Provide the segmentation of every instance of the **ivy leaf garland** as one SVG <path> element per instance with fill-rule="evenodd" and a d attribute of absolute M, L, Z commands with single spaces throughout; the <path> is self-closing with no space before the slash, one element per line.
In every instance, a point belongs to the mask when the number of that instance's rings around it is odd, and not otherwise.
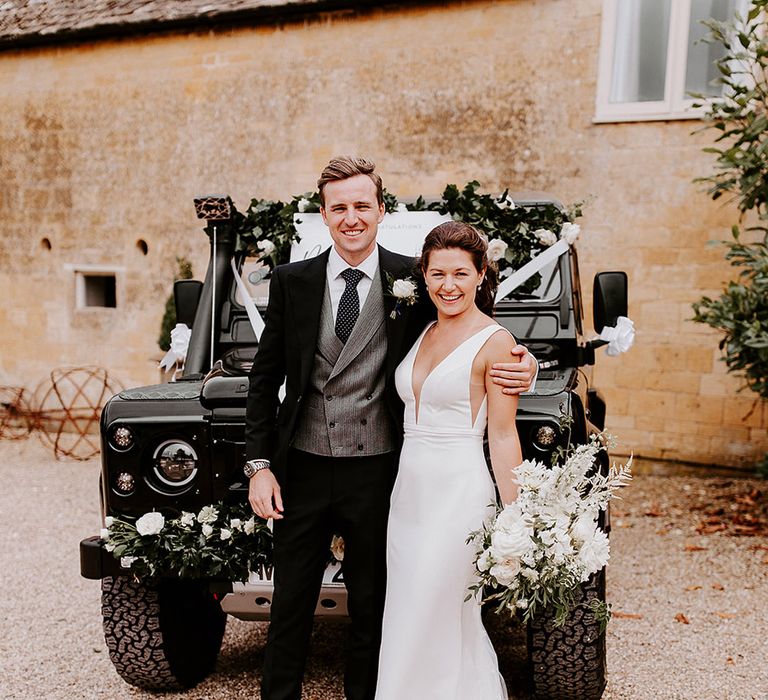
<path fill-rule="evenodd" d="M 500 238 L 507 246 L 504 256 L 497 264 L 502 278 L 521 267 L 547 246 L 536 237 L 536 232 L 544 229 L 558 235 L 564 223 L 573 222 L 582 215 L 581 202 L 563 210 L 552 203 L 523 206 L 515 205 L 507 190 L 498 196 L 480 192 L 481 184 L 474 179 L 460 189 L 454 184 L 447 185 L 438 201 L 427 202 L 422 195 L 413 202 L 405 204 L 407 211 L 435 211 L 475 226 L 491 240 Z M 295 215 L 320 212 L 319 192 L 308 192 L 294 197 L 288 202 L 253 198 L 244 215 L 234 208 L 233 219 L 236 236 L 236 251 L 243 251 L 260 258 L 271 268 L 289 261 L 292 243 L 300 241 L 294 222 Z M 394 194 L 384 190 L 384 201 L 386 213 L 393 213 L 399 210 L 400 203 Z M 538 285 L 541 277 L 537 273 L 516 291 L 520 294 L 531 293 Z"/>

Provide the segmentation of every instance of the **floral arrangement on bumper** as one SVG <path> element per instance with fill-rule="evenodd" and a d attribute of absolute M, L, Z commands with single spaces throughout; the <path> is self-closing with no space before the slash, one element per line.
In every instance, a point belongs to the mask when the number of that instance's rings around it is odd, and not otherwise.
<path fill-rule="evenodd" d="M 598 514 L 631 478 L 631 457 L 626 465 L 612 466 L 606 476 L 595 471 L 596 455 L 607 448 L 608 437 L 600 435 L 574 449 L 561 465 L 550 467 L 538 462 L 527 460 L 514 470 L 520 494 L 515 502 L 502 508 L 478 531 L 471 533 L 468 542 L 478 546 L 475 564 L 479 581 L 470 588 L 470 596 L 485 589 L 485 601 L 496 604 L 497 612 L 521 613 L 525 622 L 545 610 L 554 611 L 555 625 L 563 625 L 572 609 L 579 586 L 608 563 L 610 551 L 608 538 L 598 525 Z M 593 611 L 602 622 L 607 622 L 611 612 L 604 603 L 596 603 Z"/>
<path fill-rule="evenodd" d="M 147 513 L 136 519 L 125 517 L 107 517 L 101 535 L 105 547 L 121 564 L 138 578 L 153 578 L 164 575 L 173 575 L 183 578 L 218 578 L 235 581 L 247 581 L 250 571 L 257 569 L 260 563 L 271 562 L 272 534 L 266 522 L 254 515 L 248 503 L 236 504 L 219 504 L 205 506 L 197 513 L 183 512 L 176 518 L 167 519 L 162 513 L 154 511 Z"/>

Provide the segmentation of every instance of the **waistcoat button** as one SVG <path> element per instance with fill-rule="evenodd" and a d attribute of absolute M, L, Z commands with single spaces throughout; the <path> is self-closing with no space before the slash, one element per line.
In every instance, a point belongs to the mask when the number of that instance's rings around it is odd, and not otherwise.
<path fill-rule="evenodd" d="M 367 425 L 367 419 L 364 418 L 360 421 L 363 426 Z"/>
<path fill-rule="evenodd" d="M 358 444 L 357 449 L 358 447 L 358 451 L 362 451 L 364 449 L 364 445 L 362 444 Z"/>

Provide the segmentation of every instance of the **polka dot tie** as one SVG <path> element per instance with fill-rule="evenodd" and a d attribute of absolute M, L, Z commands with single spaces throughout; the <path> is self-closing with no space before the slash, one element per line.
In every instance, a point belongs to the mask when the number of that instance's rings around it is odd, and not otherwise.
<path fill-rule="evenodd" d="M 341 297 L 338 308 L 335 329 L 337 337 L 344 343 L 348 340 L 359 314 L 360 307 L 357 286 L 365 274 L 361 271 L 356 269 L 348 268 L 340 273 L 346 283 L 346 287 Z"/>

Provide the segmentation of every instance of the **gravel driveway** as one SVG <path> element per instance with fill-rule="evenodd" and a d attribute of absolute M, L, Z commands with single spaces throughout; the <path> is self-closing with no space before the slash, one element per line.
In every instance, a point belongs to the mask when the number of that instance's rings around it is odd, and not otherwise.
<path fill-rule="evenodd" d="M 636 479 L 614 511 L 611 563 L 608 570 L 608 595 L 615 615 L 608 628 L 609 683 L 604 699 L 768 700 L 768 547 L 765 482 L 727 477 L 661 476 L 641 462 Z M 4 594 L 0 599 L 3 632 L 0 636 L 0 698 L 7 699 L 167 698 L 208 699 L 258 698 L 259 675 L 266 625 L 230 619 L 216 673 L 191 691 L 158 696 L 130 688 L 117 676 L 108 658 L 101 631 L 99 584 L 79 578 L 78 542 L 82 537 L 98 533 L 98 459 L 80 463 L 58 461 L 33 437 L 24 441 L 0 441 L 3 487 L 0 491 L 0 573 Z M 305 698 L 342 699 L 340 684 L 344 624 L 318 624 L 307 674 Z M 520 636 L 519 655 L 504 661 L 512 681 L 524 671 L 524 638 Z M 510 687 L 511 699 L 528 698 L 528 691 L 518 683 Z"/>

